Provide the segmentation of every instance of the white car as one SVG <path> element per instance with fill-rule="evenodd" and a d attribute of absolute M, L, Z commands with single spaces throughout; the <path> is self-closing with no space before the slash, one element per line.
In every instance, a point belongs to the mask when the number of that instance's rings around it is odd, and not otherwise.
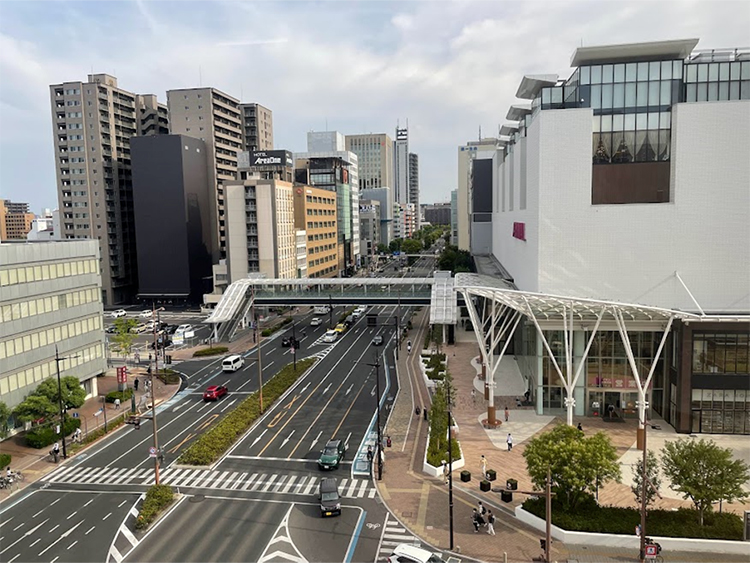
<path fill-rule="evenodd" d="M 335 330 L 327 330 L 323 338 L 323 341 L 327 343 L 331 343 L 336 341 L 338 337 L 339 333 Z"/>
<path fill-rule="evenodd" d="M 187 332 L 194 330 L 193 329 L 192 325 L 188 324 L 184 324 L 178 326 L 175 332 L 175 334 L 179 334 Z"/>
<path fill-rule="evenodd" d="M 151 318 L 153 315 L 153 310 L 145 310 L 140 313 L 140 317 L 143 318 Z"/>
<path fill-rule="evenodd" d="M 313 327 L 322 325 L 323 322 L 321 318 L 317 317 L 313 317 L 315 318 L 312 318 L 311 323 L 310 323 Z"/>
<path fill-rule="evenodd" d="M 387 559 L 388 563 L 444 563 L 443 559 L 437 554 L 413 545 L 407 544 L 399 544 L 394 549 L 392 553 Z"/>
<path fill-rule="evenodd" d="M 111 315 L 112 318 L 116 318 L 125 317 L 127 312 L 123 309 L 119 309 L 117 310 L 112 312 Z"/>

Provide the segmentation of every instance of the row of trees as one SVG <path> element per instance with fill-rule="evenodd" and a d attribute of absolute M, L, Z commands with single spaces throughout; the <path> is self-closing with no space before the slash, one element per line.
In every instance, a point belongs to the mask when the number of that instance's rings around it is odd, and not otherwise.
<path fill-rule="evenodd" d="M 721 447 L 711 440 L 682 439 L 667 443 L 661 451 L 661 462 L 653 451 L 647 452 L 647 484 L 644 489 L 642 478 L 643 468 L 641 459 L 637 464 L 632 491 L 637 503 L 641 503 L 641 495 L 645 493 L 647 506 L 653 503 L 661 486 L 661 471 L 671 484 L 672 489 L 691 500 L 698 514 L 698 520 L 703 526 L 705 514 L 713 509 L 713 504 L 741 500 L 749 496 L 742 486 L 750 479 L 750 470 L 747 463 L 733 458 L 731 449 Z M 523 453 L 531 480 L 537 488 L 543 489 L 549 467 L 556 500 L 565 511 L 573 511 L 595 495 L 599 487 L 610 481 L 621 482 L 621 472 L 616 449 L 603 431 L 587 438 L 579 429 L 566 425 L 559 426 L 532 439 Z"/>
<path fill-rule="evenodd" d="M 49 378 L 44 381 L 18 405 L 11 412 L 19 422 L 30 422 L 42 419 L 49 420 L 59 415 L 60 395 L 56 378 Z M 77 377 L 73 376 L 61 377 L 62 402 L 66 409 L 78 408 L 84 404 L 86 394 Z M 6 424 L 11 413 L 3 404 L 1 410 Z"/>
<path fill-rule="evenodd" d="M 449 270 L 454 273 L 469 272 L 475 271 L 474 261 L 469 251 L 463 250 L 459 250 L 455 245 L 446 245 L 438 259 L 438 268 L 441 270 Z"/>
<path fill-rule="evenodd" d="M 439 225 L 425 225 L 413 234 L 412 238 L 396 238 L 387 245 L 380 243 L 377 248 L 378 253 L 401 252 L 408 254 L 417 254 L 425 250 L 429 250 L 436 241 L 442 237 L 450 236 L 445 226 Z"/>

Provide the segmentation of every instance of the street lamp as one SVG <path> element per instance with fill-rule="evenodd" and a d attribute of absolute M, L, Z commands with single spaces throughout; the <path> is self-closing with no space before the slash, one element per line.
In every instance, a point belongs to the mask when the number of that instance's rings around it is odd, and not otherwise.
<path fill-rule="evenodd" d="M 444 383 L 446 384 L 447 404 L 448 430 L 448 444 L 449 498 L 449 524 L 450 546 L 450 550 L 454 550 L 454 511 L 453 494 L 452 465 L 453 461 L 452 452 L 452 420 L 451 397 L 451 387 L 450 380 L 444 379 Z"/>
<path fill-rule="evenodd" d="M 67 459 L 67 452 L 66 448 L 64 424 L 65 420 L 65 411 L 62 394 L 60 370 L 59 366 L 60 362 L 69 359 L 73 359 L 79 357 L 78 355 L 60 358 L 57 345 L 55 347 L 55 355 L 57 378 L 60 415 L 60 431 L 63 450 L 63 459 Z"/>
<path fill-rule="evenodd" d="M 382 480 L 382 454 L 381 450 L 382 446 L 381 428 L 380 415 L 380 394 L 379 371 L 379 358 L 377 350 L 375 353 L 375 363 L 366 365 L 368 365 L 376 368 L 376 389 L 377 427 L 377 445 L 376 452 L 378 464 L 378 480 Z"/>
<path fill-rule="evenodd" d="M 255 306 L 255 288 L 253 285 L 252 290 L 252 316 L 255 327 L 255 338 L 257 350 L 257 354 L 259 389 L 259 410 L 262 415 L 263 413 L 263 389 L 262 366 L 262 360 L 261 349 L 259 321 L 256 315 Z"/>
<path fill-rule="evenodd" d="M 160 482 L 159 472 L 160 468 L 160 454 L 158 442 L 155 396 L 155 386 L 154 375 L 158 368 L 158 361 L 159 353 L 157 341 L 156 325 L 153 332 L 154 340 L 154 365 L 150 375 L 150 388 L 152 408 L 152 417 L 153 447 L 157 454 L 154 458 L 155 483 L 157 486 Z M 154 313 L 158 312 L 152 302 L 152 319 Z M 158 311 L 165 310 L 161 306 Z"/>

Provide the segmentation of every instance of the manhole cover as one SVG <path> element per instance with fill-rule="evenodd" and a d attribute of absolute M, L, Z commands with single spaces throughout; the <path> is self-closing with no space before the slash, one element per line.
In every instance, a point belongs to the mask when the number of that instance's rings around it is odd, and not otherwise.
<path fill-rule="evenodd" d="M 205 500 L 205 496 L 201 494 L 199 494 L 191 497 L 190 496 L 189 502 L 194 503 L 196 503 L 201 502 Z"/>

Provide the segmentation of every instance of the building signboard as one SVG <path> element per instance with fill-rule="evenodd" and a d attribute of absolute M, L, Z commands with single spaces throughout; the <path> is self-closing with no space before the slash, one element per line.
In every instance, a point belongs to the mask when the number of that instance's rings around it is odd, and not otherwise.
<path fill-rule="evenodd" d="M 287 167 L 293 167 L 292 152 L 284 150 L 270 150 L 266 151 L 247 151 L 238 153 L 238 169 L 257 169 Z"/>

